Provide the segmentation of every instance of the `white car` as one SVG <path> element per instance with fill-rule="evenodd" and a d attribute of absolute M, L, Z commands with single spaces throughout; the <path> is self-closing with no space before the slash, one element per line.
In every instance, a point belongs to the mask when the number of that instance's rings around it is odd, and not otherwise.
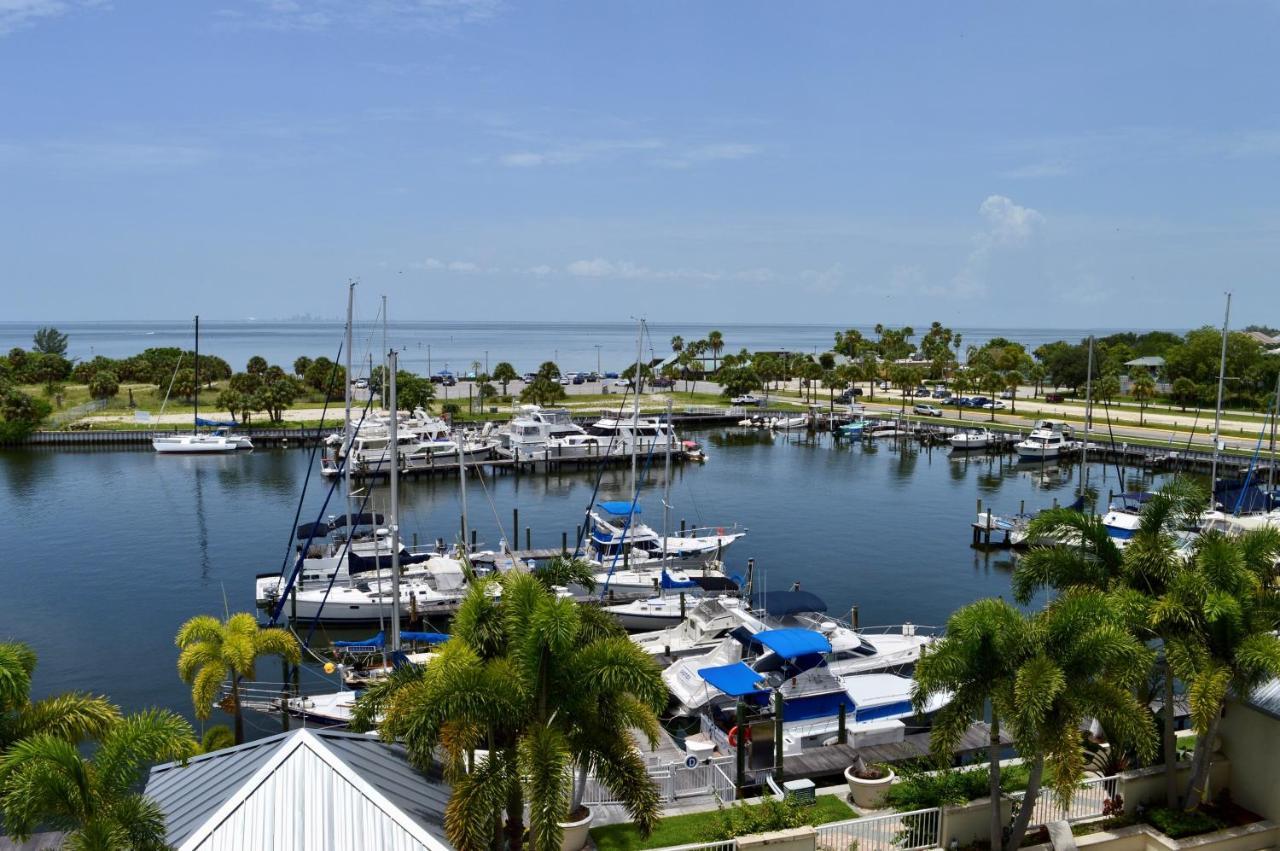
<path fill-rule="evenodd" d="M 759 406 L 763 404 L 763 400 L 752 395 L 735 396 L 731 400 L 731 404 L 738 406 Z"/>
<path fill-rule="evenodd" d="M 566 386 L 572 384 L 572 379 L 568 375 L 562 376 L 558 379 L 558 384 Z"/>
<path fill-rule="evenodd" d="M 981 406 L 983 410 L 1002 410 L 1006 408 L 1004 402 L 998 400 L 994 400 L 986 403 Z"/>
<path fill-rule="evenodd" d="M 939 417 L 943 416 L 943 412 L 939 407 L 928 404 L 917 404 L 913 406 L 913 412 L 918 415 Z"/>

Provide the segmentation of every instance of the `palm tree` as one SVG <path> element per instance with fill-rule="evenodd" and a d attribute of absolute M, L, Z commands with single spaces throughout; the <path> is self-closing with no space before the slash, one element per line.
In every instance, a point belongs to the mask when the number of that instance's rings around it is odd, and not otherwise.
<path fill-rule="evenodd" d="M 973 719 L 982 717 L 986 703 L 997 693 L 1003 693 L 1014 677 L 1015 663 L 1028 640 L 1029 629 L 1022 614 L 1001 599 L 985 599 L 972 603 L 953 613 L 947 623 L 945 637 L 922 655 L 914 673 L 913 702 L 919 711 L 934 697 L 950 693 L 952 699 L 934 715 L 930 745 L 937 758 L 949 760 Z M 991 806 L 990 833 L 994 845 L 1002 830 L 1000 803 L 1000 720 L 1003 709 L 993 702 L 988 752 Z"/>
<path fill-rule="evenodd" d="M 508 393 L 508 384 L 512 381 L 517 380 L 519 377 L 513 365 L 506 361 L 502 361 L 495 365 L 491 380 L 498 381 L 502 386 L 502 395 L 506 396 Z"/>
<path fill-rule="evenodd" d="M 429 766 L 439 748 L 453 789 L 444 819 L 449 841 L 462 851 L 478 851 L 499 845 L 504 824 L 510 846 L 519 848 L 527 802 L 530 841 L 536 851 L 553 851 L 561 845 L 562 823 L 579 811 L 588 773 L 592 773 L 625 804 L 633 820 L 646 835 L 658 817 L 658 793 L 628 732 L 637 728 L 654 744 L 658 733 L 656 712 L 666 703 L 666 691 L 656 666 L 602 611 L 558 598 L 531 575 L 512 573 L 502 577 L 502 598 L 494 599 L 484 581 L 473 586 L 454 619 L 453 638 L 424 670 L 399 675 L 368 690 L 357 703 L 355 727 L 368 726 L 379 713 L 386 712 L 379 731 L 385 739 L 403 741 L 413 762 Z M 479 747 L 489 752 L 482 761 L 473 757 Z"/>
<path fill-rule="evenodd" d="M 21 740 L 38 735 L 47 735 L 74 744 L 101 736 L 121 719 L 119 710 L 104 697 L 97 697 L 78 692 L 61 694 L 33 702 L 30 698 L 32 677 L 37 663 L 36 653 L 27 645 L 20 643 L 0 643 L 0 758 Z"/>
<path fill-rule="evenodd" d="M 1016 412 L 1016 398 L 1017 392 L 1022 383 L 1025 379 L 1021 372 L 1014 370 L 1010 370 L 1003 373 L 1002 378 L 1003 387 L 1010 393 L 1010 408 L 1011 412 Z"/>
<path fill-rule="evenodd" d="M 1275 562 L 1280 555 L 1280 530 L 1265 527 L 1234 539 L 1215 531 L 1200 536 L 1192 565 L 1178 572 L 1155 607 L 1152 618 L 1154 627 L 1167 635 L 1167 650 L 1174 673 L 1188 684 L 1192 723 L 1198 735 L 1183 803 L 1188 810 L 1201 805 L 1221 717 L 1228 694 L 1247 695 L 1263 682 L 1280 675 L 1280 639 L 1273 633 L 1280 619 L 1280 592 L 1273 583 Z"/>
<path fill-rule="evenodd" d="M 671 338 L 670 344 L 673 352 L 678 355 L 684 351 L 685 346 L 683 337 L 679 335 L 676 335 Z"/>
<path fill-rule="evenodd" d="M 200 615 L 191 618 L 180 627 L 176 637 L 176 645 L 182 650 L 178 662 L 179 676 L 192 686 L 192 698 L 196 717 L 202 721 L 208 719 L 223 682 L 229 679 L 231 684 L 230 703 L 234 721 L 235 744 L 244 743 L 244 729 L 240 692 L 242 680 L 254 678 L 256 659 L 265 655 L 279 655 L 292 665 L 300 662 L 300 650 L 297 640 L 291 633 L 277 629 L 261 629 L 252 614 L 238 613 L 221 622 L 212 616 Z"/>
<path fill-rule="evenodd" d="M 197 751 L 190 726 L 184 719 L 169 711 L 153 709 L 120 720 L 102 735 L 92 757 L 86 758 L 74 743 L 44 732 L 20 741 L 0 764 L 0 790 L 5 828 L 21 843 L 42 825 L 69 832 L 64 847 L 108 851 L 150 851 L 167 847 L 164 815 L 156 804 L 136 790 L 144 769 L 155 762 L 186 759 Z"/>
<path fill-rule="evenodd" d="M 1140 425 L 1145 425 L 1145 408 L 1156 392 L 1156 384 L 1152 376 L 1144 370 L 1133 379 L 1131 390 L 1132 396 L 1139 401 L 1140 409 Z"/>
<path fill-rule="evenodd" d="M 958 370 L 950 382 L 953 394 L 958 398 L 962 397 L 969 391 L 971 384 L 970 379 L 966 370 Z M 963 420 L 963 406 L 956 404 L 956 411 L 959 419 Z"/>
<path fill-rule="evenodd" d="M 724 346 L 723 334 L 717 330 L 713 330 L 708 335 L 706 341 L 707 345 L 713 356 L 713 373 L 716 371 L 717 365 L 716 361 Z"/>

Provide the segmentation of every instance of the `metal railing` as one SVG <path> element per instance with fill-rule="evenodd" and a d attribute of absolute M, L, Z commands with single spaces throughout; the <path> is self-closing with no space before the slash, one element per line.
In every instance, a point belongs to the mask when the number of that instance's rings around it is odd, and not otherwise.
<path fill-rule="evenodd" d="M 671 846 L 660 849 L 655 849 L 655 851 L 736 851 L 737 844 L 735 839 L 731 839 L 721 841 L 689 844 L 677 846 Z"/>
<path fill-rule="evenodd" d="M 930 808 L 901 813 L 892 813 L 881 816 L 857 819 L 821 825 L 816 828 L 818 851 L 910 851 L 914 849 L 933 848 L 939 846 L 942 817 L 940 808 Z"/>
<path fill-rule="evenodd" d="M 670 803 L 682 798 L 706 796 L 713 796 L 724 802 L 730 802 L 736 799 L 736 786 L 719 762 L 705 762 L 691 767 L 676 763 L 648 766 L 648 774 L 658 787 L 660 802 Z M 582 803 L 589 805 L 606 805 L 623 803 L 608 788 L 593 775 L 588 775 Z"/>
<path fill-rule="evenodd" d="M 1062 807 L 1056 796 L 1050 790 L 1042 789 L 1034 804 L 1029 826 L 1038 826 L 1062 820 L 1072 823 L 1099 817 L 1105 814 L 1108 802 L 1114 799 L 1119 789 L 1120 775 L 1112 775 L 1104 777 L 1092 778 L 1081 783 L 1075 792 L 1067 807 Z M 1021 807 L 1023 796 L 1010 796 L 1015 798 L 1015 807 Z"/>

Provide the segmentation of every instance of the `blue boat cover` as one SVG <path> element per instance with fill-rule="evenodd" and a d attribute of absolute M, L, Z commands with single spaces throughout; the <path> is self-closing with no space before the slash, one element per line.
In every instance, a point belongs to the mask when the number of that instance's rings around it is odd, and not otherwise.
<path fill-rule="evenodd" d="M 211 420 L 203 418 L 197 417 L 195 421 L 198 426 L 213 427 L 223 427 L 230 428 L 237 427 L 239 424 L 233 421 L 230 422 Z"/>
<path fill-rule="evenodd" d="M 613 501 L 603 501 L 598 504 L 607 513 L 614 516 L 627 516 L 631 514 L 641 514 L 641 509 L 640 504 L 636 503 L 633 510 L 631 501 L 627 500 L 617 500 Z"/>
<path fill-rule="evenodd" d="M 401 639 L 404 641 L 412 641 L 426 643 L 442 643 L 447 642 L 450 638 L 449 634 L 430 632 L 401 631 Z"/>
<path fill-rule="evenodd" d="M 753 594 L 751 598 L 751 607 L 757 609 L 763 609 L 768 615 L 781 618 L 800 613 L 826 612 L 829 606 L 821 599 L 810 592 L 798 591 L 777 591 Z"/>
<path fill-rule="evenodd" d="M 760 631 L 754 635 L 755 639 L 784 659 L 791 659 L 810 654 L 823 654 L 831 652 L 831 645 L 827 637 L 817 631 L 797 628 L 786 628 Z"/>
<path fill-rule="evenodd" d="M 762 691 L 756 685 L 765 678 L 741 661 L 729 665 L 701 668 L 697 672 L 704 681 L 728 695 L 738 697 L 756 694 Z"/>
<path fill-rule="evenodd" d="M 385 642 L 384 632 L 381 631 L 374 636 L 368 639 L 357 641 L 340 641 L 336 640 L 332 643 L 335 647 L 350 648 L 380 648 L 384 646 Z"/>
<path fill-rule="evenodd" d="M 661 577 L 661 587 L 665 589 L 676 589 L 700 587 L 696 581 L 690 580 L 677 581 L 671 577 L 664 568 Z"/>

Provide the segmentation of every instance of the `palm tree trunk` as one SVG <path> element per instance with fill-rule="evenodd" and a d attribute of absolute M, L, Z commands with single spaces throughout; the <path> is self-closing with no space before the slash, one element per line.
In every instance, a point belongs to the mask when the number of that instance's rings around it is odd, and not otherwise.
<path fill-rule="evenodd" d="M 234 740 L 237 745 L 244 743 L 244 724 L 240 696 L 240 679 L 239 675 L 233 673 L 232 682 L 232 694 L 234 725 Z"/>
<path fill-rule="evenodd" d="M 523 821 L 524 807 L 522 788 L 518 780 L 514 779 L 509 788 L 506 809 L 506 822 L 508 847 L 513 851 L 520 851 L 523 843 L 524 825 Z M 511 744 L 506 749 L 506 757 L 510 765 L 514 765 L 517 758 L 515 745 Z"/>
<path fill-rule="evenodd" d="M 491 851 L 503 851 L 503 831 L 504 821 L 502 807 L 495 807 L 493 814 L 493 827 L 491 843 Z M 487 735 L 487 748 L 490 760 L 497 758 L 498 753 L 494 731 L 490 728 Z"/>
<path fill-rule="evenodd" d="M 1014 820 L 1008 840 L 1004 847 L 1006 851 L 1017 851 L 1020 847 L 1037 800 L 1039 796 L 1045 758 L 1041 755 L 1036 757 L 1029 770 L 1028 784 L 1017 816 Z"/>
<path fill-rule="evenodd" d="M 1165 769 L 1166 793 L 1166 806 L 1170 809 L 1176 808 L 1178 799 L 1175 730 L 1175 713 L 1173 675 L 1166 655 L 1162 660 L 1163 686 L 1163 695 L 1162 716 L 1164 732 L 1162 745 Z"/>
<path fill-rule="evenodd" d="M 1217 736 L 1221 715 L 1221 707 L 1204 734 L 1198 737 L 1191 768 L 1191 776 L 1185 793 L 1183 805 L 1186 810 L 1192 810 L 1200 805 L 1207 786 L 1208 777 L 1212 759 L 1213 743 Z"/>
<path fill-rule="evenodd" d="M 990 743 L 988 748 L 989 766 L 990 826 L 990 847 L 995 848 L 1000 839 L 1002 830 L 1000 760 L 1001 742 L 999 732 L 999 720 L 993 708 L 990 730 Z"/>

